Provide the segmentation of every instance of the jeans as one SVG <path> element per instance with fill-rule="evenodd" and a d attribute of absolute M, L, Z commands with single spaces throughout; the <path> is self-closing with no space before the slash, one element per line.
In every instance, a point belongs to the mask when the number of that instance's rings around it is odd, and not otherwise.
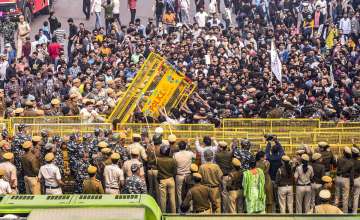
<path fill-rule="evenodd" d="M 100 16 L 101 13 L 100 12 L 96 12 L 95 15 L 96 15 L 95 28 L 98 29 L 101 27 L 101 23 Z"/>

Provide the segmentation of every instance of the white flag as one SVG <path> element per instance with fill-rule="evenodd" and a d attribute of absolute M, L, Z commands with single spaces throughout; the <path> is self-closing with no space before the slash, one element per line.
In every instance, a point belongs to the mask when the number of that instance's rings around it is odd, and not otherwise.
<path fill-rule="evenodd" d="M 272 41 L 271 45 L 271 49 L 270 53 L 271 57 L 271 70 L 272 72 L 275 76 L 279 82 L 282 82 L 282 65 L 278 55 L 276 49 L 274 41 Z"/>

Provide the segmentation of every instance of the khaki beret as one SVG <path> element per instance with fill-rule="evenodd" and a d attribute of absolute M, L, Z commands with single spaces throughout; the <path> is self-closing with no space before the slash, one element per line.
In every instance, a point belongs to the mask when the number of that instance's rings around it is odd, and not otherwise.
<path fill-rule="evenodd" d="M 227 145 L 228 144 L 224 141 L 220 141 L 219 144 L 220 147 L 226 147 Z"/>
<path fill-rule="evenodd" d="M 52 99 L 51 102 L 52 105 L 56 105 L 60 104 L 60 100 L 58 99 Z"/>
<path fill-rule="evenodd" d="M 111 155 L 111 159 L 116 160 L 120 159 L 120 154 L 118 153 L 114 153 Z"/>
<path fill-rule="evenodd" d="M 30 141 L 26 141 L 22 144 L 22 148 L 27 149 L 28 149 L 32 147 L 32 142 Z"/>
<path fill-rule="evenodd" d="M 135 138 L 141 138 L 141 135 L 137 133 L 134 133 L 132 137 Z"/>
<path fill-rule="evenodd" d="M 328 145 L 328 143 L 323 141 L 321 142 L 319 142 L 318 145 L 320 147 L 327 147 Z"/>
<path fill-rule="evenodd" d="M 98 143 L 98 147 L 101 148 L 106 148 L 108 145 L 106 142 L 102 141 Z"/>
<path fill-rule="evenodd" d="M 197 178 L 202 179 L 202 177 L 200 173 L 193 173 L 193 177 Z"/>
<path fill-rule="evenodd" d="M 198 165 L 193 163 L 192 163 L 190 167 L 191 172 L 198 172 Z"/>
<path fill-rule="evenodd" d="M 321 190 L 319 194 L 319 197 L 323 199 L 330 199 L 331 197 L 331 192 L 329 190 L 323 189 L 325 190 Z"/>
<path fill-rule="evenodd" d="M 106 147 L 101 149 L 101 153 L 105 154 L 109 154 L 111 151 L 111 149 Z"/>
<path fill-rule="evenodd" d="M 309 161 L 309 156 L 306 154 L 302 154 L 301 159 L 307 161 Z"/>
<path fill-rule="evenodd" d="M 232 161 L 233 166 L 238 167 L 242 166 L 241 165 L 241 163 L 239 159 L 235 158 L 233 158 Z"/>
<path fill-rule="evenodd" d="M 332 182 L 334 180 L 329 176 L 323 176 L 321 179 L 323 182 L 328 183 Z"/>
<path fill-rule="evenodd" d="M 176 142 L 177 138 L 176 135 L 172 134 L 171 133 L 168 137 L 168 141 L 171 142 Z"/>
<path fill-rule="evenodd" d="M 344 152 L 348 154 L 352 154 L 351 148 L 347 147 L 344 147 Z"/>
<path fill-rule="evenodd" d="M 16 108 L 14 111 L 14 113 L 19 114 L 24 112 L 24 109 L 22 108 Z"/>
<path fill-rule="evenodd" d="M 317 160 L 321 158 L 322 155 L 319 153 L 314 153 L 312 156 L 313 161 L 314 160 Z"/>
<path fill-rule="evenodd" d="M 290 161 L 290 157 L 286 155 L 284 155 L 284 157 L 283 155 L 281 159 L 284 161 Z"/>
<path fill-rule="evenodd" d="M 33 136 L 32 139 L 32 141 L 37 142 L 41 141 L 42 137 L 41 139 L 41 136 Z"/>
<path fill-rule="evenodd" d="M 4 176 L 5 174 L 5 170 L 4 169 L 0 169 L 0 176 Z"/>
<path fill-rule="evenodd" d="M 45 161 L 49 162 L 53 160 L 54 158 L 54 154 L 52 153 L 47 153 L 45 156 Z"/>
<path fill-rule="evenodd" d="M 95 174 L 97 172 L 97 168 L 94 166 L 89 166 L 87 170 L 88 173 L 91 174 Z"/>
<path fill-rule="evenodd" d="M 10 152 L 5 153 L 3 154 L 3 158 L 7 160 L 10 160 L 14 158 L 14 154 Z"/>

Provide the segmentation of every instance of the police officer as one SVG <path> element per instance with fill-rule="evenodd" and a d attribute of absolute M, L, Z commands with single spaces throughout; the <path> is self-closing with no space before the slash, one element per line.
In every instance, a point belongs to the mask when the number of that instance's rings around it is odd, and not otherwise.
<path fill-rule="evenodd" d="M 302 162 L 302 164 L 297 167 L 295 171 L 294 176 L 296 184 L 296 213 L 309 213 L 311 204 L 310 205 L 311 197 L 311 179 L 313 178 L 314 174 L 313 169 L 311 165 L 309 165 L 309 157 L 306 153 L 301 156 Z"/>
<path fill-rule="evenodd" d="M 342 198 L 342 211 L 345 213 L 349 212 L 348 211 L 349 196 L 350 188 L 350 180 L 352 168 L 353 167 L 352 154 L 351 150 L 349 147 L 345 147 L 343 151 L 343 157 L 339 159 L 337 165 L 337 169 L 335 183 L 335 205 L 338 206 L 340 201 L 340 198 Z"/>
<path fill-rule="evenodd" d="M 203 184 L 209 187 L 212 195 L 215 199 L 216 204 L 216 208 L 215 213 L 220 213 L 221 211 L 221 203 L 220 188 L 223 175 L 223 173 L 218 165 L 212 162 L 213 160 L 214 155 L 213 151 L 207 149 L 204 153 L 204 158 L 206 162 L 200 166 L 199 171 L 199 172 L 202 177 Z"/>
<path fill-rule="evenodd" d="M 130 153 L 131 159 L 126 161 L 125 162 L 123 166 L 123 170 L 126 177 L 127 175 L 127 177 L 132 175 L 131 169 L 131 165 L 134 164 L 134 163 L 139 165 L 140 167 L 140 174 L 141 178 L 145 180 L 145 176 L 143 163 L 141 161 L 140 157 L 140 153 L 139 149 L 135 148 L 133 149 L 132 149 Z"/>
<path fill-rule="evenodd" d="M 147 161 L 147 155 L 145 149 L 140 143 L 141 139 L 141 135 L 139 134 L 133 134 L 133 144 L 132 144 L 127 147 L 129 155 L 130 153 L 131 155 L 131 151 L 134 149 L 136 149 L 140 152 L 141 158 L 143 161 Z"/>
<path fill-rule="evenodd" d="M 293 203 L 294 199 L 293 190 L 293 176 L 292 167 L 290 163 L 290 157 L 286 155 L 282 156 L 282 165 L 278 170 L 276 176 L 276 181 L 278 197 L 280 209 L 280 213 L 286 213 L 286 208 L 288 208 L 288 213 L 293 213 Z"/>
<path fill-rule="evenodd" d="M 179 151 L 178 150 L 178 149 L 176 145 L 177 138 L 176 135 L 172 134 L 171 133 L 168 137 L 168 139 L 170 146 L 171 150 L 171 154 L 173 154 Z"/>
<path fill-rule="evenodd" d="M 127 194 L 146 194 L 147 192 L 146 182 L 140 177 L 140 166 L 137 164 L 132 164 L 131 167 L 132 176 L 126 178 L 123 192 Z"/>
<path fill-rule="evenodd" d="M 24 154 L 24 149 L 23 151 L 22 144 L 26 141 L 31 140 L 31 137 L 27 134 L 25 129 L 27 125 L 21 124 L 18 127 L 18 131 L 15 135 L 14 139 L 12 143 L 11 150 L 14 154 L 14 164 L 17 170 L 17 176 L 18 184 L 17 186 L 20 193 L 25 193 L 25 186 L 22 166 L 21 162 L 21 158 Z"/>
<path fill-rule="evenodd" d="M 155 134 L 152 139 L 152 142 L 146 150 L 146 152 L 148 156 L 147 170 L 148 186 L 149 194 L 153 196 L 153 197 L 159 204 L 159 194 L 158 181 L 157 177 L 158 175 L 157 164 L 156 166 L 157 159 L 160 155 L 160 146 L 162 142 L 162 138 L 161 135 Z"/>
<path fill-rule="evenodd" d="M 62 141 L 60 137 L 61 136 L 55 135 L 52 139 L 53 143 L 52 152 L 54 153 L 55 157 L 54 162 L 55 164 L 60 170 L 61 175 L 64 176 L 64 166 L 65 168 L 64 161 L 64 155 L 63 150 L 61 145 Z"/>
<path fill-rule="evenodd" d="M 46 164 L 40 167 L 38 177 L 40 180 L 44 180 L 44 186 L 46 195 L 47 194 L 62 194 L 62 191 L 61 186 L 64 185 L 63 180 L 62 182 L 60 171 L 58 167 L 53 163 L 53 161 L 55 157 L 53 153 L 49 153 L 45 155 L 45 158 Z"/>
<path fill-rule="evenodd" d="M 241 169 L 241 162 L 237 158 L 233 158 L 232 161 L 233 169 L 229 174 L 229 181 L 227 187 L 227 188 L 229 195 L 229 213 L 243 213 L 244 200 L 242 188 L 243 172 Z"/>
<path fill-rule="evenodd" d="M 186 212 L 190 207 L 190 203 L 192 200 L 193 212 L 193 213 L 204 214 L 210 214 L 211 212 L 211 207 L 213 211 L 214 210 L 218 210 L 221 208 L 218 205 L 214 196 L 210 191 L 209 187 L 205 186 L 206 185 L 201 184 L 202 178 L 201 174 L 197 173 L 193 174 L 194 183 L 195 183 L 193 187 L 188 191 L 184 200 L 182 204 L 181 205 L 181 210 L 182 212 Z M 209 206 L 213 204 L 213 207 Z"/>
<path fill-rule="evenodd" d="M 175 188 L 175 182 L 174 177 L 177 172 L 176 161 L 170 156 L 171 152 L 171 149 L 168 143 L 163 143 L 160 148 L 160 154 L 161 156 L 157 158 L 157 165 L 159 185 L 160 197 L 160 207 L 163 212 L 166 212 L 166 207 L 168 203 L 169 205 L 171 213 L 176 213 Z"/>
<path fill-rule="evenodd" d="M 316 197 L 319 193 L 322 186 L 322 182 L 321 178 L 325 175 L 325 167 L 321 162 L 321 154 L 319 153 L 314 153 L 312 156 L 312 165 L 314 172 L 314 177 L 312 180 L 311 186 L 312 190 L 311 207 L 314 208 L 316 204 L 315 201 L 316 201 Z"/>
<path fill-rule="evenodd" d="M 343 214 L 343 212 L 337 207 L 329 204 L 330 202 L 331 196 L 331 192 L 328 190 L 321 190 L 319 194 L 320 200 L 321 200 L 321 204 L 316 206 L 315 207 L 314 213 L 317 214 Z"/>
<path fill-rule="evenodd" d="M 76 161 L 81 158 L 79 156 L 80 148 L 81 148 L 79 139 L 76 134 L 72 134 L 71 136 L 70 134 L 70 139 L 67 144 L 67 148 L 68 152 L 69 160 L 70 173 L 71 175 L 75 175 L 76 169 L 77 168 L 76 165 L 77 165 Z"/>
<path fill-rule="evenodd" d="M 0 169 L 0 193 L 1 195 L 10 194 L 12 193 L 12 190 L 10 186 L 9 182 L 4 179 L 5 171 L 4 169 Z"/>
<path fill-rule="evenodd" d="M 42 138 L 41 136 L 33 136 L 32 139 L 32 143 L 33 147 L 32 148 L 32 152 L 36 157 L 40 162 L 41 154 L 41 144 L 40 146 Z"/>
<path fill-rule="evenodd" d="M 88 158 L 88 154 L 86 151 L 82 150 L 80 150 L 79 155 L 80 158 L 77 162 L 77 171 L 75 176 L 75 180 L 74 193 L 79 193 L 79 194 L 83 192 L 83 183 L 86 178 L 88 178 L 88 174 L 87 170 L 90 165 Z"/>
<path fill-rule="evenodd" d="M 255 160 L 255 159 L 254 155 L 250 152 L 251 142 L 247 139 L 242 139 L 240 145 L 241 143 L 241 148 L 236 148 L 238 147 L 233 148 L 233 151 L 234 157 L 241 161 L 241 168 L 244 169 L 249 169 L 250 167 L 249 163 L 250 163 L 251 160 Z"/>
<path fill-rule="evenodd" d="M 123 170 L 119 168 L 118 163 L 120 159 L 120 155 L 117 153 L 112 153 L 110 159 L 111 157 L 111 160 L 112 164 L 106 165 L 104 169 L 104 173 L 105 193 L 108 194 L 119 194 L 121 191 L 122 186 L 124 185 L 124 174 Z"/>
<path fill-rule="evenodd" d="M 101 183 L 96 177 L 97 168 L 94 166 L 89 166 L 87 169 L 87 170 L 89 177 L 84 180 L 83 185 L 83 194 L 104 194 L 104 190 L 103 187 Z"/>
<path fill-rule="evenodd" d="M 111 141 L 109 144 L 110 149 L 111 147 L 112 152 L 117 153 L 119 153 L 121 158 L 120 163 L 122 164 L 127 160 L 129 160 L 129 156 L 127 151 L 125 147 L 120 143 L 121 141 L 122 140 L 126 138 L 126 135 L 122 132 L 120 133 L 116 133 L 112 135 Z"/>
<path fill-rule="evenodd" d="M 222 201 L 222 212 L 226 214 L 229 210 L 229 202 L 230 204 L 229 198 L 229 194 L 227 190 L 227 185 L 229 181 L 229 176 L 228 176 L 232 169 L 232 162 L 233 154 L 232 152 L 228 150 L 227 143 L 224 141 L 220 141 L 219 144 L 219 149 L 220 149 L 215 155 L 215 163 L 218 164 L 223 173 L 222 182 L 222 189 L 221 193 Z"/>
<path fill-rule="evenodd" d="M 16 167 L 12 164 L 12 160 L 14 159 L 14 154 L 10 152 L 6 152 L 8 153 L 4 153 L 3 156 L 4 162 L 0 163 L 0 169 L 3 169 L 5 172 L 3 179 L 8 182 L 9 182 L 12 190 L 12 193 L 15 194 L 17 193 L 18 179 L 17 171 Z"/>
<path fill-rule="evenodd" d="M 187 193 L 195 183 L 193 178 L 193 174 L 198 172 L 199 169 L 197 165 L 198 164 L 192 163 L 190 167 L 191 174 L 185 177 L 183 184 L 181 195 L 182 197 L 182 201 L 184 200 Z M 190 207 L 191 212 L 192 211 L 192 207 Z"/>
<path fill-rule="evenodd" d="M 23 144 L 23 148 L 25 152 L 25 153 L 21 159 L 22 166 L 24 170 L 24 177 L 26 190 L 26 194 L 32 194 L 36 195 L 41 194 L 41 190 L 40 183 L 37 177 L 40 167 L 40 162 L 38 158 L 33 154 L 32 149 L 33 146 L 31 141 L 25 141 Z"/>
<path fill-rule="evenodd" d="M 14 48 L 15 43 L 14 39 L 15 39 L 14 35 L 17 29 L 17 25 L 15 22 L 11 21 L 9 16 L 6 16 L 5 19 L 0 26 L 0 30 L 3 35 L 4 39 L 4 44 L 10 43 Z"/>
<path fill-rule="evenodd" d="M 330 173 L 332 166 L 336 165 L 336 160 L 332 152 L 328 143 L 326 142 L 319 142 L 318 145 L 318 150 L 321 155 L 322 161 L 323 165 L 324 163 L 326 175 L 330 175 Z"/>
<path fill-rule="evenodd" d="M 350 185 L 353 185 L 353 191 L 352 189 L 353 195 L 353 204 L 352 208 L 353 214 L 356 214 L 358 209 L 359 204 L 360 190 L 360 152 L 358 148 L 354 147 L 352 147 L 353 161 L 352 177 L 353 183 Z"/>

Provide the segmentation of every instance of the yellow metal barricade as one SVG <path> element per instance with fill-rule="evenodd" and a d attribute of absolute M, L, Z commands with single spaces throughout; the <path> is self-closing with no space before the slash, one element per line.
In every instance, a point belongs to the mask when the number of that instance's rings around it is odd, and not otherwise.
<path fill-rule="evenodd" d="M 106 129 L 111 129 L 112 125 L 109 123 L 93 123 L 89 124 L 75 123 L 68 123 L 66 124 L 27 124 L 27 129 L 26 127 L 27 133 L 28 133 L 32 135 L 40 135 L 41 129 L 45 129 L 49 131 L 50 135 L 57 135 L 62 136 L 69 135 L 75 133 L 81 134 L 82 135 L 86 133 L 93 133 L 95 129 L 95 128 Z M 14 124 L 14 129 L 17 130 L 17 127 L 21 124 Z"/>
<path fill-rule="evenodd" d="M 263 119 L 255 118 L 257 119 L 249 118 L 245 119 L 241 118 L 242 119 L 223 119 L 222 124 L 223 122 L 223 130 L 238 130 L 245 131 L 248 129 L 258 129 L 262 130 L 266 133 L 286 132 L 295 131 L 311 131 L 319 127 L 320 121 L 317 119 Z"/>

